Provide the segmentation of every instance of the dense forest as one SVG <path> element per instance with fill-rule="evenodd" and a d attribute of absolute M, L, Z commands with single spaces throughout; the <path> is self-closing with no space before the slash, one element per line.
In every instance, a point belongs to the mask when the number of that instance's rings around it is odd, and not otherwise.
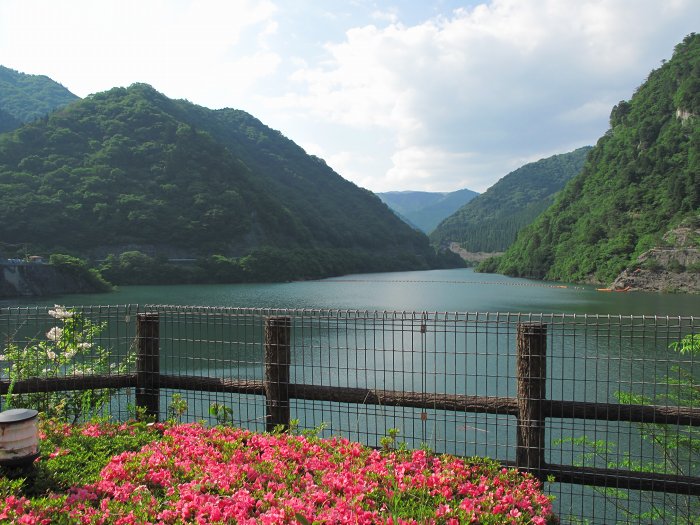
<path fill-rule="evenodd" d="M 30 75 L 0 66 L 0 132 L 16 129 L 20 123 L 26 123 L 49 114 L 56 109 L 64 106 L 78 99 L 78 97 L 56 82 L 43 75 Z M 13 128 L 6 125 L 5 113 L 13 117 L 16 124 Z"/>
<path fill-rule="evenodd" d="M 451 192 L 396 191 L 376 194 L 404 220 L 408 223 L 426 233 L 431 233 L 440 222 L 477 196 L 478 193 L 468 189 L 463 189 Z"/>
<path fill-rule="evenodd" d="M 552 204 L 555 194 L 563 188 L 567 182 L 581 171 L 590 147 L 583 147 L 569 153 L 557 155 L 527 164 L 503 177 L 485 192 L 472 200 L 443 221 L 430 236 L 432 242 L 439 246 L 448 246 L 453 242 L 459 243 L 462 248 L 470 252 L 502 252 L 514 242 L 518 232 Z"/>
<path fill-rule="evenodd" d="M 426 236 L 403 223 L 375 195 L 343 179 L 320 159 L 306 154 L 299 146 L 244 112 L 230 109 L 211 110 L 183 101 L 170 100 L 147 85 L 138 84 L 93 95 L 0 137 L 0 240 L 7 245 L 22 245 L 37 253 L 65 253 L 101 262 L 105 276 L 117 282 L 152 282 L 278 280 L 311 278 L 354 272 L 424 269 L 458 264 L 449 254 L 436 254 Z M 187 266 L 173 266 L 173 260 L 187 260 Z"/>
<path fill-rule="evenodd" d="M 0 109 L 0 133 L 16 129 L 22 125 L 21 121 L 2 109 Z"/>
<path fill-rule="evenodd" d="M 663 244 L 662 235 L 682 222 L 698 225 L 700 212 L 700 35 L 692 34 L 676 47 L 672 59 L 651 73 L 629 101 L 622 101 L 613 108 L 610 117 L 610 128 L 590 153 L 583 172 L 566 186 L 552 206 L 520 234 L 516 242 L 499 261 L 492 262 L 491 267 L 505 274 L 565 281 L 589 281 L 609 283 L 644 251 Z"/>

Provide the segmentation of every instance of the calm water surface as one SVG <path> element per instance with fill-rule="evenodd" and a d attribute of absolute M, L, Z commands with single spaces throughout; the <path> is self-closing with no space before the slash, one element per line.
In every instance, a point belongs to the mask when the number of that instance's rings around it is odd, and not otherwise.
<path fill-rule="evenodd" d="M 681 316 L 700 315 L 700 295 L 650 293 L 646 292 L 612 293 L 598 292 L 593 286 L 569 285 L 562 289 L 561 284 L 512 278 L 494 274 L 479 274 L 470 269 L 454 269 L 416 272 L 400 272 L 354 275 L 315 281 L 284 283 L 156 286 L 124 286 L 112 293 L 58 296 L 38 299 L 26 298 L 0 301 L 0 305 L 53 305 L 158 304 L 235 307 L 388 310 L 395 311 L 571 313 L 636 315 L 664 315 Z"/>

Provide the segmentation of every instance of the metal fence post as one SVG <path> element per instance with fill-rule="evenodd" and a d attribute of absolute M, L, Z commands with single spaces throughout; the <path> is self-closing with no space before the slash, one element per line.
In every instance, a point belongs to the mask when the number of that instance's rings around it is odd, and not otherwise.
<path fill-rule="evenodd" d="M 519 323 L 517 327 L 517 396 L 518 406 L 516 463 L 517 467 L 537 475 L 540 469 L 545 467 L 545 419 L 542 405 L 546 398 L 546 342 L 547 328 L 546 324 L 536 323 Z"/>
<path fill-rule="evenodd" d="M 159 317 L 157 313 L 139 313 L 137 318 L 136 338 L 137 342 L 136 377 L 136 389 L 135 398 L 136 408 L 141 409 L 146 417 L 158 420 L 160 411 L 159 402 L 160 393 L 159 388 L 160 361 L 159 348 Z M 137 416 L 141 415 L 137 411 Z"/>
<path fill-rule="evenodd" d="M 288 428 L 290 420 L 289 387 L 291 352 L 290 348 L 291 324 L 291 318 L 283 315 L 278 317 L 269 317 L 265 319 L 264 359 L 265 365 L 264 387 L 266 398 L 266 431 L 271 432 L 278 424 Z"/>

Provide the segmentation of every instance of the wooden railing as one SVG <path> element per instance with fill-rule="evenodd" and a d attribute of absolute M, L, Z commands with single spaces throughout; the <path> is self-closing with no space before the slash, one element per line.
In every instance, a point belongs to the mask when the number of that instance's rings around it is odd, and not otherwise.
<path fill-rule="evenodd" d="M 278 426 L 287 427 L 290 423 L 290 399 L 309 400 L 430 409 L 515 416 L 517 420 L 516 461 L 503 463 L 532 473 L 542 479 L 552 476 L 559 482 L 638 490 L 647 490 L 700 496 L 700 477 L 658 473 L 552 464 L 545 462 L 545 418 L 586 419 L 674 425 L 700 426 L 700 409 L 680 407 L 550 400 L 546 399 L 547 327 L 545 323 L 519 323 L 517 327 L 516 355 L 517 369 L 517 397 L 494 397 L 296 384 L 290 384 L 292 318 L 284 316 L 266 317 L 265 322 L 264 351 L 264 380 L 255 380 L 164 374 L 160 372 L 159 316 L 155 313 L 140 313 L 137 317 L 136 343 L 137 349 L 136 372 L 132 374 L 50 378 L 34 378 L 14 382 L 11 388 L 14 394 L 104 388 L 134 388 L 136 406 L 148 417 L 157 419 L 161 412 L 159 404 L 161 388 L 195 391 L 209 391 L 260 395 L 266 397 L 266 427 L 269 432 Z M 10 388 L 9 381 L 0 381 L 0 394 L 6 394 Z"/>

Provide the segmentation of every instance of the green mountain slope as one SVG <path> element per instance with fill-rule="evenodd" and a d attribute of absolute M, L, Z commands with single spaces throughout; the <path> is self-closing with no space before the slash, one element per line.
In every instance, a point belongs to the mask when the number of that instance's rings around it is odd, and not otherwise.
<path fill-rule="evenodd" d="M 5 111 L 20 121 L 25 123 L 47 115 L 56 109 L 65 106 L 79 98 L 63 86 L 43 75 L 29 75 L 5 67 L 0 65 L 0 109 Z"/>
<path fill-rule="evenodd" d="M 700 205 L 700 35 L 691 34 L 676 48 L 672 59 L 651 73 L 629 101 L 623 101 L 613 108 L 610 118 L 611 127 L 592 150 L 582 173 L 568 184 L 551 207 L 520 235 L 498 264 L 498 271 L 507 274 L 566 281 L 591 281 L 608 283 L 643 252 L 662 243 L 661 236 L 685 219 L 696 220 Z"/>
<path fill-rule="evenodd" d="M 410 224 L 415 226 L 426 233 L 430 233 L 444 219 L 449 216 L 462 206 L 476 197 L 478 193 L 468 189 L 464 189 L 451 192 L 442 192 L 400 191 L 377 193 L 380 198 L 403 219 Z"/>
<path fill-rule="evenodd" d="M 543 211 L 552 204 L 555 194 L 562 189 L 567 182 L 581 171 L 590 147 L 583 147 L 569 153 L 557 155 L 528 164 L 506 175 L 484 193 L 472 200 L 443 221 L 430 236 L 433 243 L 437 245 L 448 246 L 453 242 L 459 243 L 462 248 L 470 252 L 498 252 L 503 251 L 514 242 L 518 231 L 530 223 Z"/>
<path fill-rule="evenodd" d="M 162 258 L 194 258 L 208 261 L 205 269 L 208 274 L 220 274 L 215 280 L 272 280 L 305 278 L 353 272 L 435 267 L 441 263 L 425 236 L 405 225 L 375 195 L 343 179 L 318 158 L 308 156 L 300 147 L 244 112 L 233 110 L 209 110 L 184 101 L 172 101 L 148 86 L 140 84 L 93 95 L 0 137 L 0 240 L 7 244 L 28 243 L 36 253 L 56 251 L 97 258 L 138 250 Z M 123 274 L 111 273 L 123 282 L 130 265 L 143 260 L 137 256 L 118 261 Z"/>
<path fill-rule="evenodd" d="M 2 109 L 0 109 L 0 133 L 16 129 L 22 125 L 21 121 Z"/>

